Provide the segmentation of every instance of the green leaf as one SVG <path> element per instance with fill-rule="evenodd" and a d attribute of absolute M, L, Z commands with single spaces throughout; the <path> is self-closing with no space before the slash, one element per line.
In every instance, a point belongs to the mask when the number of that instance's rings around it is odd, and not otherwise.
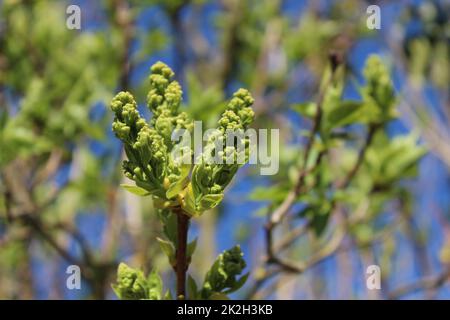
<path fill-rule="evenodd" d="M 221 202 L 224 196 L 223 194 L 209 194 L 202 197 L 200 202 L 200 206 L 202 210 L 202 211 L 214 208 L 215 207 Z"/>
<path fill-rule="evenodd" d="M 180 168 L 180 180 L 182 180 L 188 177 L 189 174 L 191 169 L 191 165 L 189 164 L 182 164 Z"/>
<path fill-rule="evenodd" d="M 115 284 L 111 284 L 111 289 L 112 287 L 113 291 L 120 300 L 125 299 L 122 297 L 122 293 L 119 287 Z"/>
<path fill-rule="evenodd" d="M 173 298 L 172 294 L 170 290 L 167 290 L 164 296 L 164 300 L 173 300 Z"/>
<path fill-rule="evenodd" d="M 314 118 L 316 113 L 317 109 L 316 103 L 311 102 L 307 102 L 305 103 L 293 104 L 292 107 L 292 109 L 301 115 L 308 118 Z"/>
<path fill-rule="evenodd" d="M 147 281 L 149 289 L 149 299 L 152 300 L 161 300 L 162 296 L 162 291 L 163 287 L 162 280 L 158 273 L 154 269 L 149 275 Z"/>
<path fill-rule="evenodd" d="M 183 189 L 185 186 L 185 181 L 183 180 L 179 181 L 178 181 L 171 184 L 166 192 L 166 197 L 169 199 L 171 199 L 180 194 Z"/>
<path fill-rule="evenodd" d="M 187 285 L 188 297 L 190 300 L 196 300 L 198 295 L 198 289 L 197 285 L 195 281 L 192 277 L 191 275 L 188 275 L 187 281 Z"/>
<path fill-rule="evenodd" d="M 191 167 L 191 165 L 188 165 L 184 164 L 180 166 L 180 174 L 179 179 L 171 184 L 166 192 L 166 197 L 169 199 L 173 198 L 177 195 L 181 193 L 181 192 L 186 186 L 188 182 L 188 178 Z"/>
<path fill-rule="evenodd" d="M 228 291 L 232 292 L 234 288 L 240 288 L 246 280 L 245 275 L 242 279 L 236 280 L 246 266 L 245 260 L 243 258 L 243 254 L 238 244 L 237 246 L 225 251 L 219 255 L 206 275 L 202 288 L 201 294 L 204 299 L 210 299 L 211 295 L 215 293 L 226 293 Z"/>
<path fill-rule="evenodd" d="M 334 108 L 328 113 L 327 118 L 327 122 L 330 129 L 335 128 L 342 127 L 354 123 L 361 122 L 364 116 L 363 111 L 364 113 L 363 103 L 355 101 L 343 101 L 337 105 L 339 106 Z"/>
<path fill-rule="evenodd" d="M 366 223 L 362 223 L 364 224 L 358 224 L 353 227 L 351 231 L 354 233 L 355 237 L 358 242 L 358 244 L 369 244 L 373 238 L 374 234 L 374 231 L 372 227 Z"/>
<path fill-rule="evenodd" d="M 197 239 L 196 237 L 194 240 L 187 245 L 187 257 L 191 257 L 193 254 L 196 248 L 197 244 L 198 237 Z"/>
<path fill-rule="evenodd" d="M 312 217 L 315 211 L 315 207 L 313 206 L 309 206 L 309 205 L 304 208 L 301 209 L 296 215 L 301 218 L 305 218 Z"/>
<path fill-rule="evenodd" d="M 174 245 L 170 242 L 160 238 L 158 237 L 156 238 L 162 250 L 169 259 L 169 261 L 172 266 L 174 265 L 176 261 L 175 256 L 175 249 Z"/>
<path fill-rule="evenodd" d="M 264 206 L 254 212 L 252 215 L 254 217 L 266 217 L 270 211 L 270 208 L 268 206 Z"/>
<path fill-rule="evenodd" d="M 186 193 L 184 198 L 185 202 L 184 201 L 183 209 L 192 216 L 196 216 L 198 214 L 196 210 L 195 199 L 194 193 L 193 190 L 192 185 L 193 184 L 189 183 L 186 189 Z"/>
<path fill-rule="evenodd" d="M 150 194 L 151 193 L 146 190 L 137 186 L 123 184 L 119 185 L 124 188 L 126 190 L 136 195 L 141 196 L 146 196 Z"/>
<path fill-rule="evenodd" d="M 249 197 L 250 200 L 255 201 L 267 201 L 269 200 L 275 202 L 279 202 L 283 201 L 287 194 L 289 190 L 284 186 L 278 185 L 274 185 L 276 186 L 264 187 L 258 187 L 254 188 Z"/>
<path fill-rule="evenodd" d="M 314 214 L 312 220 L 311 225 L 317 237 L 321 236 L 325 229 L 329 220 L 330 212 L 328 211 L 325 212 L 318 212 Z"/>
<path fill-rule="evenodd" d="M 371 175 L 377 184 L 382 185 L 389 185 L 403 178 L 409 178 L 415 175 L 417 170 L 417 164 L 421 157 L 425 154 L 426 150 L 417 144 L 417 137 L 413 134 L 396 137 L 390 141 L 384 132 L 379 132 L 374 139 L 373 145 L 368 149 L 366 159 L 367 166 Z"/>
<path fill-rule="evenodd" d="M 163 221 L 163 231 L 164 235 L 168 238 L 170 242 L 172 242 L 175 247 L 177 244 L 177 220 L 176 215 L 170 212 L 164 217 Z"/>
<path fill-rule="evenodd" d="M 240 289 L 246 282 L 250 274 L 251 273 L 246 273 L 248 274 L 243 275 L 240 279 L 236 281 L 236 284 L 232 287 L 234 288 L 229 289 L 224 291 L 225 294 L 229 294 L 234 292 Z"/>

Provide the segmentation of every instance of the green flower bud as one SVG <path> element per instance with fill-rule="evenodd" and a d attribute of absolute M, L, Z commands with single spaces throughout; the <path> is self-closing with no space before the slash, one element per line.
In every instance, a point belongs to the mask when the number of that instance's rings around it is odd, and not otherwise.
<path fill-rule="evenodd" d="M 128 92 L 119 92 L 111 102 L 111 109 L 114 113 L 115 117 L 112 127 L 117 137 L 124 142 L 125 151 L 128 159 L 123 164 L 124 175 L 135 181 L 136 185 L 146 190 L 155 197 L 164 202 L 170 193 L 170 201 L 174 201 L 173 192 L 182 191 L 183 196 L 178 200 L 182 206 L 188 204 L 190 213 L 194 215 L 217 206 L 223 198 L 223 192 L 234 176 L 241 164 L 237 164 L 237 151 L 233 145 L 224 150 L 218 149 L 226 140 L 226 130 L 245 130 L 253 120 L 254 113 L 250 106 L 254 101 L 249 92 L 243 88 L 236 91 L 218 122 L 217 131 L 211 136 L 206 145 L 199 164 L 195 165 L 189 183 L 189 176 L 190 168 L 180 170 L 180 160 L 172 158 L 172 151 L 179 151 L 180 146 L 173 142 L 171 137 L 175 129 L 193 130 L 193 122 L 187 114 L 178 110 L 182 99 L 182 89 L 178 82 L 173 80 L 174 72 L 162 62 L 158 62 L 151 67 L 151 73 L 149 77 L 150 89 L 147 98 L 147 104 L 153 115 L 149 122 L 142 118 L 137 109 L 137 105 L 132 95 Z M 182 154 L 192 157 L 192 151 L 190 147 L 182 146 Z M 246 139 L 243 144 L 248 145 Z"/>
<path fill-rule="evenodd" d="M 238 245 L 227 251 L 224 251 L 223 256 L 223 267 L 225 271 L 229 276 L 230 277 L 234 277 L 237 275 L 241 274 L 241 273 L 246 266 L 245 260 L 243 258 L 243 254 L 241 250 L 239 245 Z"/>
<path fill-rule="evenodd" d="M 165 78 L 169 80 L 170 79 L 174 76 L 174 73 L 167 65 L 160 61 L 157 61 L 151 68 L 151 70 L 152 74 L 156 74 L 161 75 Z"/>
<path fill-rule="evenodd" d="M 117 275 L 117 283 L 112 287 L 120 299 L 127 300 L 133 300 L 148 299 L 148 290 L 146 280 L 142 272 L 138 270 L 133 269 L 129 267 L 124 263 L 120 263 L 118 268 Z"/>
<path fill-rule="evenodd" d="M 128 92 L 119 92 L 113 99 L 111 103 L 111 110 L 114 110 L 115 116 L 112 126 L 113 131 L 119 139 L 126 143 L 134 143 L 139 131 L 145 123 L 145 119 L 142 119 L 137 109 L 137 105 L 132 95 Z"/>
<path fill-rule="evenodd" d="M 381 121 L 389 120 L 395 116 L 395 93 L 393 85 L 390 79 L 389 71 L 382 61 L 380 57 L 376 55 L 371 55 L 367 60 L 366 65 L 363 72 L 366 79 L 367 83 L 363 90 L 363 94 L 366 99 L 373 102 L 373 105 L 378 109 L 380 120 Z"/>
<path fill-rule="evenodd" d="M 218 194 L 222 192 L 223 190 L 221 186 L 217 184 L 215 184 L 211 187 L 210 192 L 213 194 Z"/>
<path fill-rule="evenodd" d="M 170 83 L 165 92 L 164 97 L 168 104 L 169 108 L 175 111 L 177 111 L 178 108 L 181 102 L 182 96 L 182 92 L 181 87 L 177 81 L 174 81 Z"/>
<path fill-rule="evenodd" d="M 156 121 L 155 123 L 155 127 L 158 131 L 164 138 L 169 140 L 171 139 L 171 135 L 174 127 L 173 126 L 170 117 L 164 117 L 160 116 Z"/>
<path fill-rule="evenodd" d="M 171 137 L 174 129 L 186 129 L 191 130 L 193 127 L 193 122 L 189 119 L 185 113 L 180 113 L 178 111 L 182 98 L 182 91 L 181 87 L 177 81 L 172 81 L 174 74 L 172 70 L 168 66 L 161 62 L 158 62 L 151 67 L 150 83 L 151 89 L 147 97 L 148 108 L 152 111 L 153 117 L 150 124 L 154 127 L 163 138 L 170 153 L 174 146 Z"/>
<path fill-rule="evenodd" d="M 217 257 L 216 261 L 206 275 L 202 291 L 203 298 L 207 299 L 211 294 L 224 292 L 225 290 L 232 291 L 242 284 L 242 278 L 238 280 L 237 278 L 245 268 L 246 264 L 239 244 L 231 249 L 225 251 Z"/>
<path fill-rule="evenodd" d="M 243 89 L 239 89 L 233 96 L 218 122 L 218 129 L 210 136 L 197 165 L 195 165 L 192 174 L 192 181 L 194 197 L 196 204 L 196 209 L 201 212 L 210 209 L 219 204 L 221 198 L 214 196 L 223 194 L 223 190 L 231 181 L 238 169 L 242 164 L 237 164 L 238 156 L 238 152 L 234 146 L 228 146 L 223 150 L 216 147 L 223 147 L 226 139 L 227 130 L 239 130 L 244 131 L 253 120 L 254 113 L 250 106 L 254 101 L 249 92 Z M 244 139 L 244 146 L 249 144 L 248 139 Z"/>
<path fill-rule="evenodd" d="M 142 271 L 130 267 L 123 263 L 120 263 L 118 267 L 117 276 L 117 282 L 112 287 L 119 298 L 123 300 L 160 300 L 162 296 L 162 281 L 158 273 L 154 271 L 147 277 L 145 277 Z"/>

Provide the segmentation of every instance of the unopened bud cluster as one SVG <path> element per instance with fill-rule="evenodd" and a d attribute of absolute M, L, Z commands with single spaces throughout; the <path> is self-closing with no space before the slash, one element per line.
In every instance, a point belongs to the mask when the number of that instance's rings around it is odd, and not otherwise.
<path fill-rule="evenodd" d="M 254 113 L 251 107 L 254 101 L 249 92 L 244 89 L 239 89 L 233 96 L 218 122 L 217 130 L 209 139 L 200 160 L 195 165 L 187 167 L 172 157 L 171 151 L 178 146 L 172 139 L 172 134 L 177 130 L 192 130 L 193 122 L 184 111 L 180 113 L 179 109 L 182 99 L 182 89 L 178 82 L 173 80 L 174 72 L 162 62 L 158 62 L 151 67 L 150 84 L 150 90 L 147 96 L 147 105 L 153 116 L 148 122 L 139 114 L 135 100 L 129 92 L 119 92 L 111 102 L 111 109 L 116 114 L 112 127 L 116 135 L 124 144 L 125 151 L 128 159 L 123 162 L 123 169 L 126 176 L 135 182 L 137 186 L 145 190 L 155 198 L 158 205 L 164 208 L 182 207 L 187 214 L 194 216 L 199 214 L 218 205 L 222 199 L 224 190 L 242 164 L 230 161 L 239 157 L 237 145 L 229 146 L 222 150 L 217 148 L 219 141 L 223 146 L 228 130 L 246 130 L 253 120 Z M 224 160 L 216 164 L 209 160 L 214 157 L 219 157 Z M 189 147 L 183 146 L 183 151 L 189 155 L 194 154 Z M 248 139 L 241 138 L 243 145 L 248 146 Z M 192 170 L 191 178 L 188 176 Z"/>

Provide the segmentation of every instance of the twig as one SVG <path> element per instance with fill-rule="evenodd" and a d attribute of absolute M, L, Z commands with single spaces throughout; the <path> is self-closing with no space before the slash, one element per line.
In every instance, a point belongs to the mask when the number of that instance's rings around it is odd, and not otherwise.
<path fill-rule="evenodd" d="M 32 188 L 42 183 L 48 179 L 55 174 L 60 167 L 63 156 L 63 151 L 60 149 L 56 149 L 51 152 L 51 153 L 47 161 L 46 162 L 45 166 L 42 167 L 42 169 L 38 170 L 34 176 L 31 184 L 31 188 Z"/>
<path fill-rule="evenodd" d="M 83 260 L 89 265 L 93 263 L 92 254 L 91 250 L 86 240 L 83 236 L 77 229 L 70 225 L 68 225 L 60 222 L 56 224 L 55 224 L 54 228 L 57 229 L 61 230 L 72 236 L 75 241 L 77 242 L 81 249 L 83 256 Z M 52 228 L 51 226 L 48 228 Z"/>
<path fill-rule="evenodd" d="M 269 270 L 257 280 L 251 289 L 247 293 L 247 298 L 251 298 L 260 297 L 256 295 L 259 289 L 272 278 L 280 274 L 280 272 L 285 271 L 291 273 L 301 274 L 321 263 L 326 260 L 337 252 L 345 236 L 345 227 L 341 226 L 333 235 L 324 247 L 323 247 L 305 263 L 296 263 L 289 261 L 280 259 L 274 262 L 279 268 Z M 276 256 L 275 259 L 279 259 Z"/>
<path fill-rule="evenodd" d="M 283 220 L 298 197 L 304 186 L 304 181 L 308 171 L 307 166 L 309 155 L 313 145 L 315 135 L 319 133 L 322 113 L 322 106 L 324 95 L 328 87 L 332 82 L 334 73 L 340 61 L 334 54 L 331 59 L 333 73 L 320 95 L 317 104 L 317 109 L 312 130 L 311 135 L 305 150 L 303 165 L 296 184 L 280 206 L 269 217 L 269 221 L 266 225 L 266 239 L 267 263 L 277 264 L 280 268 L 267 274 L 259 279 L 255 284 L 252 290 L 253 294 L 268 280 L 283 270 L 288 272 L 301 273 L 332 255 L 337 251 L 345 236 L 345 232 L 347 225 L 345 214 L 338 209 L 338 213 L 337 217 L 341 220 L 340 227 L 335 232 L 332 238 L 317 254 L 313 256 L 305 263 L 301 264 L 281 259 L 274 252 L 278 252 L 287 247 L 296 239 L 295 235 L 304 233 L 304 227 L 299 227 L 286 237 L 274 250 L 273 237 L 273 229 Z M 345 177 L 336 187 L 340 189 L 344 189 L 348 187 L 353 180 L 360 168 L 364 160 L 367 151 L 373 140 L 375 133 L 382 127 L 376 123 L 369 126 L 365 141 L 358 154 L 357 160 L 352 168 Z M 320 163 L 323 154 L 319 154 L 315 167 Z M 337 203 L 333 200 L 331 210 L 333 211 L 336 207 Z"/>
<path fill-rule="evenodd" d="M 69 263 L 81 266 L 82 265 L 81 261 L 69 253 L 69 251 L 62 247 L 45 229 L 41 222 L 30 214 L 23 214 L 17 218 L 24 222 L 28 226 L 29 226 L 36 232 L 52 247 L 57 251 L 59 255 L 63 257 Z"/>
<path fill-rule="evenodd" d="M 446 107 L 445 102 L 439 105 L 438 108 L 444 116 L 439 116 L 431 112 L 436 108 L 425 108 L 429 104 L 426 100 L 422 89 L 420 85 L 415 84 L 412 78 L 408 73 L 407 67 L 407 58 L 403 52 L 400 40 L 393 37 L 389 39 L 388 44 L 396 62 L 396 68 L 406 76 L 402 90 L 402 101 L 403 111 L 412 118 L 412 122 L 418 126 L 421 130 L 422 135 L 431 151 L 437 156 L 450 168 L 450 146 L 449 148 L 450 135 L 447 129 L 450 119 L 449 109 Z M 431 118 L 424 118 L 424 115 L 427 115 Z"/>
<path fill-rule="evenodd" d="M 174 211 L 177 216 L 177 237 L 176 260 L 176 267 L 177 289 L 177 299 L 185 299 L 186 295 L 185 289 L 186 277 L 186 273 L 188 268 L 187 257 L 187 239 L 189 223 L 189 216 L 184 213 L 182 209 L 178 209 Z"/>
<path fill-rule="evenodd" d="M 295 185 L 281 204 L 273 213 L 269 215 L 269 220 L 265 227 L 266 233 L 266 239 L 267 261 L 281 264 L 280 259 L 276 258 L 273 252 L 273 230 L 283 219 L 286 216 L 301 192 L 308 172 L 308 160 L 314 143 L 315 137 L 320 131 L 322 116 L 322 106 L 325 95 L 329 87 L 332 83 L 335 75 L 337 59 L 332 55 L 330 59 L 332 63 L 332 74 L 327 80 L 318 98 L 315 116 L 313 121 L 313 125 L 309 139 L 305 148 L 302 167 L 300 171 L 299 176 Z M 324 154 L 321 152 L 317 158 L 315 166 L 319 164 Z"/>
<path fill-rule="evenodd" d="M 273 213 L 268 215 L 268 221 L 265 226 L 266 254 L 266 264 L 274 264 L 280 267 L 280 268 L 267 273 L 258 279 L 254 286 L 249 293 L 250 297 L 268 280 L 283 270 L 295 273 L 303 273 L 309 264 L 300 264 L 282 260 L 274 252 L 273 230 L 283 220 L 290 210 L 300 194 L 303 190 L 306 176 L 311 171 L 308 168 L 308 161 L 314 142 L 316 135 L 320 133 L 320 129 L 322 117 L 322 106 L 326 92 L 334 80 L 336 68 L 341 61 L 333 52 L 330 56 L 331 67 L 332 71 L 331 75 L 326 81 L 323 88 L 319 94 L 316 106 L 317 108 L 313 121 L 313 125 L 309 139 L 305 148 L 303 159 L 302 168 L 300 169 L 299 176 L 296 183 L 278 208 Z M 313 169 L 319 165 L 325 153 L 320 152 L 313 167 Z M 282 246 L 288 246 L 285 242 Z M 296 239 L 290 239 L 291 242 Z"/>
<path fill-rule="evenodd" d="M 46 206 L 38 206 L 33 199 L 33 190 L 22 187 L 22 181 L 15 176 L 11 176 L 9 173 L 14 171 L 7 170 L 1 173 L 5 188 L 6 215 L 8 219 L 9 223 L 22 223 L 31 231 L 37 234 L 46 243 L 51 247 L 64 259 L 71 264 L 78 265 L 82 271 L 82 277 L 90 284 L 94 291 L 95 296 L 100 299 L 104 298 L 104 282 L 114 263 L 96 263 L 92 258 L 88 245 L 79 233 L 74 229 L 60 223 L 52 226 L 44 224 L 38 212 L 46 209 Z M 79 243 L 83 253 L 83 258 L 80 259 L 75 256 L 56 239 L 54 235 L 50 232 L 52 228 L 61 229 L 68 233 Z M 14 209 L 12 204 L 15 204 Z"/>
<path fill-rule="evenodd" d="M 303 224 L 297 227 L 292 230 L 278 243 L 274 245 L 274 251 L 279 252 L 281 252 L 291 245 L 295 240 L 306 232 L 310 226 L 310 221 L 309 221 L 305 224 Z"/>
<path fill-rule="evenodd" d="M 406 295 L 420 291 L 426 290 L 427 291 L 436 289 L 444 285 L 450 277 L 450 267 L 448 267 L 438 275 L 434 277 L 429 277 L 420 279 L 416 282 L 408 284 L 398 288 L 391 292 L 388 296 L 389 299 L 398 299 Z"/>
<path fill-rule="evenodd" d="M 338 189 L 344 189 L 348 187 L 356 175 L 360 168 L 364 160 L 367 151 L 373 140 L 375 134 L 381 126 L 377 125 L 377 124 L 373 124 L 369 126 L 368 132 L 363 145 L 358 154 L 358 156 L 354 166 L 352 168 L 347 174 L 346 176 L 337 186 Z"/>

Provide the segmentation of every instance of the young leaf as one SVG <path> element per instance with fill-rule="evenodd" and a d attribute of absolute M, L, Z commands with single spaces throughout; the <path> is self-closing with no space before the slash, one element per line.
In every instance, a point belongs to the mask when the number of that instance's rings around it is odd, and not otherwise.
<path fill-rule="evenodd" d="M 166 192 L 166 197 L 169 199 L 171 199 L 181 193 L 181 192 L 184 188 L 186 183 L 185 179 L 183 179 L 176 182 L 172 183 Z"/>
<path fill-rule="evenodd" d="M 316 114 L 317 108 L 316 103 L 310 102 L 306 102 L 308 103 L 301 103 L 292 105 L 292 109 L 297 112 L 301 115 L 307 118 L 314 118 L 315 114 Z"/>
<path fill-rule="evenodd" d="M 243 275 L 240 279 L 236 281 L 235 285 L 231 289 L 227 290 L 224 291 L 225 294 L 229 294 L 234 292 L 240 289 L 246 282 L 250 274 L 251 273 L 246 273 L 248 274 Z"/>
<path fill-rule="evenodd" d="M 187 245 L 187 257 L 191 257 L 193 254 L 196 248 L 197 244 L 197 242 L 198 238 L 195 239 Z"/>
<path fill-rule="evenodd" d="M 182 204 L 183 209 L 192 216 L 196 216 L 198 214 L 196 209 L 195 200 L 195 196 L 193 192 L 192 183 L 189 183 L 186 189 L 186 193 L 184 198 L 184 202 Z"/>
<path fill-rule="evenodd" d="M 188 275 L 187 281 L 187 285 L 188 297 L 190 300 L 196 300 L 198 291 L 197 285 L 195 281 L 191 275 Z"/>
<path fill-rule="evenodd" d="M 154 270 L 155 271 L 152 271 L 148 277 L 147 281 L 149 289 L 149 299 L 152 300 L 161 300 L 162 296 L 162 289 L 163 283 L 162 285 L 162 280 L 158 273 Z"/>
<path fill-rule="evenodd" d="M 265 187 L 258 187 L 254 188 L 249 197 L 250 200 L 255 201 L 266 201 L 269 199 L 274 202 L 279 202 L 283 201 L 287 194 L 289 190 L 286 186 L 276 185 L 275 186 Z"/>
<path fill-rule="evenodd" d="M 146 196 L 150 194 L 151 193 L 146 190 L 137 186 L 123 184 L 119 185 L 124 188 L 126 190 L 136 195 L 141 196 Z"/>
<path fill-rule="evenodd" d="M 170 290 L 167 290 L 164 296 L 164 300 L 173 300 L 173 298 L 172 294 Z"/>
<path fill-rule="evenodd" d="M 330 213 L 329 211 L 325 211 L 321 212 L 319 211 L 314 214 L 312 220 L 311 225 L 315 233 L 318 237 L 322 234 L 326 227 L 329 219 Z"/>
<path fill-rule="evenodd" d="M 200 206 L 202 209 L 202 211 L 214 208 L 215 207 L 221 202 L 224 196 L 223 194 L 208 194 L 201 198 L 200 205 Z"/>
<path fill-rule="evenodd" d="M 172 242 L 175 247 L 177 243 L 177 222 L 176 215 L 170 212 L 166 211 L 165 213 L 161 215 L 161 220 L 163 224 L 163 231 L 164 235 L 168 238 L 170 242 Z"/>
<path fill-rule="evenodd" d="M 206 275 L 202 289 L 201 294 L 204 299 L 211 299 L 211 296 L 218 293 L 223 293 L 236 287 L 242 286 L 241 280 L 244 283 L 246 278 L 237 280 L 237 278 L 246 266 L 245 260 L 243 258 L 243 253 L 238 245 L 228 250 L 226 250 L 220 254 Z"/>
<path fill-rule="evenodd" d="M 364 117 L 363 110 L 363 106 L 364 106 L 362 102 L 352 101 L 342 101 L 338 106 L 330 111 L 327 116 L 327 122 L 331 129 L 346 126 L 357 122 L 361 122 Z"/>
<path fill-rule="evenodd" d="M 169 259 L 169 263 L 173 266 L 175 263 L 176 262 L 175 257 L 175 249 L 172 243 L 166 240 L 165 240 L 158 237 L 156 238 L 162 250 L 168 258 Z"/>

